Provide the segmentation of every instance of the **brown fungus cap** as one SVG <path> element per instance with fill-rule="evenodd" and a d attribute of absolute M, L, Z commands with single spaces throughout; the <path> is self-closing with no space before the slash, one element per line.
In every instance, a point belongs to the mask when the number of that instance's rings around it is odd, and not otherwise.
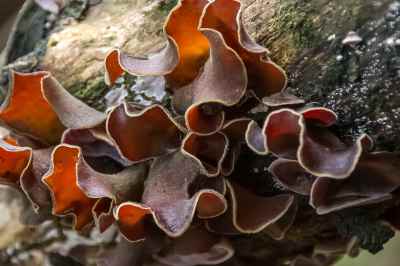
<path fill-rule="evenodd" d="M 159 157 L 155 160 L 150 170 L 148 178 L 145 183 L 145 187 L 141 203 L 129 202 L 122 203 L 116 210 L 115 215 L 117 220 L 122 234 L 130 241 L 138 241 L 146 238 L 144 230 L 145 219 L 150 216 L 161 230 L 171 237 L 180 237 L 189 227 L 196 211 L 199 218 L 211 218 L 222 214 L 226 209 L 226 202 L 223 195 L 212 187 L 199 189 L 193 193 L 189 193 L 189 187 L 196 179 L 200 174 L 200 168 L 197 162 L 191 158 L 186 157 L 179 152 L 170 154 Z"/>
<path fill-rule="evenodd" d="M 213 134 L 219 130 L 224 123 L 224 109 L 239 104 L 249 88 L 261 97 L 267 96 L 281 91 L 286 85 L 286 74 L 269 59 L 262 57 L 268 50 L 253 41 L 245 30 L 241 21 L 241 4 L 237 1 L 218 0 L 211 2 L 204 0 L 181 0 L 171 12 L 164 27 L 168 42 L 166 46 L 161 52 L 146 59 L 140 59 L 128 56 L 118 50 L 111 51 L 105 60 L 106 74 L 106 80 L 111 84 L 126 71 L 135 75 L 165 75 L 173 95 L 173 106 L 175 111 L 185 116 L 186 125 L 189 130 L 201 135 Z"/>
<path fill-rule="evenodd" d="M 163 264 L 173 266 L 185 266 L 208 265 L 215 265 L 220 264 L 230 259 L 234 254 L 233 248 L 228 240 L 210 233 L 204 228 L 198 225 L 194 225 L 186 231 L 183 235 L 178 238 L 173 240 L 172 243 L 165 252 L 162 251 L 158 254 L 154 256 L 155 260 Z"/>
<path fill-rule="evenodd" d="M 185 138 L 182 143 L 182 153 L 187 156 L 192 158 L 199 163 L 201 167 L 204 174 L 208 176 L 217 176 L 221 173 L 222 165 L 227 154 L 228 147 L 229 141 L 226 135 L 218 132 L 212 135 L 203 136 L 193 133 L 189 133 Z"/>
<path fill-rule="evenodd" d="M 302 167 L 306 169 L 309 173 L 315 176 L 342 179 L 350 175 L 358 161 L 360 157 L 362 150 L 363 142 L 370 142 L 362 137 L 353 144 L 349 146 L 345 144 L 327 128 L 331 126 L 336 122 L 336 114 L 332 111 L 328 109 L 320 107 L 314 107 L 297 111 L 287 108 L 283 108 L 269 113 L 262 129 L 253 121 L 249 126 L 247 132 L 247 143 L 250 148 L 257 153 L 263 155 L 269 152 L 280 158 L 298 161 Z"/>
<path fill-rule="evenodd" d="M 220 32 L 228 46 L 237 52 L 245 64 L 248 76 L 248 87 L 256 92 L 257 96 L 261 98 L 280 91 L 286 86 L 287 79 L 283 70 L 269 59 L 264 57 L 268 50 L 254 42 L 246 31 L 243 25 L 241 16 L 242 12 L 242 5 L 240 1 L 224 0 L 217 0 L 208 4 L 201 20 L 201 27 L 211 29 Z"/>
<path fill-rule="evenodd" d="M 228 205 L 229 207 L 227 211 L 223 215 L 207 221 L 207 228 L 212 232 L 230 235 L 243 233 L 252 234 L 259 232 L 276 222 L 286 214 L 292 205 L 294 201 L 293 195 L 283 194 L 270 197 L 263 197 L 256 195 L 244 188 L 234 182 L 226 181 L 229 193 Z"/>
<path fill-rule="evenodd" d="M 227 152 L 225 157 L 222 163 L 221 174 L 224 176 L 228 176 L 232 174 L 235 168 L 236 162 L 240 154 L 242 144 L 245 143 L 245 137 L 248 124 L 251 122 L 251 119 L 245 118 L 238 118 L 227 121 L 221 130 L 226 136 L 229 140 L 229 144 Z"/>
<path fill-rule="evenodd" d="M 52 165 L 48 172 L 43 177 L 43 181 L 48 187 L 52 193 L 53 207 L 53 215 L 67 215 L 72 214 L 74 218 L 74 229 L 78 230 L 82 230 L 86 227 L 92 224 L 93 220 L 92 209 L 98 199 L 91 198 L 87 197 L 78 185 L 77 181 L 76 168 L 79 158 L 80 151 L 78 147 L 64 145 L 56 147 L 52 154 Z"/>
<path fill-rule="evenodd" d="M 372 143 L 370 139 L 367 135 L 363 135 L 356 141 L 360 144 L 361 153 L 360 157 L 354 164 L 354 168 L 349 175 L 344 178 L 330 177 L 326 176 L 318 177 L 301 165 L 298 161 L 279 158 L 271 164 L 269 170 L 273 175 L 277 182 L 281 184 L 284 188 L 302 195 L 310 195 L 310 205 L 316 209 L 318 214 L 324 214 L 342 209 L 381 202 L 392 198 L 392 193 L 400 186 L 400 158 L 397 153 L 383 152 L 371 152 Z"/>
<path fill-rule="evenodd" d="M 167 80 L 171 88 L 178 88 L 192 82 L 196 77 L 209 54 L 209 45 L 207 39 L 198 30 L 199 20 L 205 6 L 209 2 L 206 0 L 182 0 L 178 4 L 170 13 L 164 26 L 164 32 L 167 38 L 167 45 L 163 50 L 147 59 L 140 59 L 126 54 L 118 50 L 114 50 L 110 52 L 105 61 L 106 73 L 106 80 L 110 85 L 125 71 L 133 75 L 145 76 L 166 75 Z"/>
<path fill-rule="evenodd" d="M 255 121 L 251 121 L 248 125 L 246 132 L 245 139 L 246 137 L 246 142 L 249 148 L 257 154 L 262 155 L 266 155 L 268 154 L 268 150 L 266 144 L 266 139 L 264 136 L 262 129 Z"/>
<path fill-rule="evenodd" d="M 395 191 L 400 185 L 400 159 L 399 154 L 387 152 L 374 152 L 370 153 L 366 152 L 361 157 L 353 172 L 346 179 L 337 180 L 326 177 L 320 177 L 314 183 L 311 191 L 310 204 L 316 209 L 319 214 L 323 214 L 341 209 L 357 206 L 378 203 L 392 198 L 391 193 Z"/>
<path fill-rule="evenodd" d="M 202 72 L 193 82 L 186 86 L 175 92 L 174 108 L 177 110 L 183 110 L 185 106 L 189 106 L 185 114 L 187 127 L 193 131 L 198 133 L 207 134 L 214 132 L 219 129 L 217 124 L 212 128 L 200 126 L 203 125 L 195 122 L 206 119 L 207 115 L 203 109 L 198 109 L 205 104 L 218 104 L 224 106 L 232 106 L 238 103 L 245 94 L 247 85 L 247 75 L 244 64 L 236 52 L 227 46 L 221 34 L 217 31 L 210 29 L 201 29 L 201 31 L 208 39 L 210 43 L 210 57 L 205 64 Z M 185 97 L 179 95 L 185 93 Z M 203 119 L 196 118 L 203 116 Z"/>
<path fill-rule="evenodd" d="M 28 169 L 31 159 L 32 155 L 32 149 L 27 147 L 21 147 L 12 145 L 1 139 L 0 144 L 0 183 L 7 185 L 10 185 L 15 187 L 19 187 L 20 179 L 21 175 Z"/>
<path fill-rule="evenodd" d="M 115 161 L 119 163 L 124 166 L 127 166 L 131 164 L 127 159 L 122 158 L 118 150 L 114 145 L 111 140 L 108 136 L 105 130 L 105 126 L 103 124 L 101 128 L 83 129 L 67 129 L 63 134 L 61 142 L 66 144 L 78 146 L 80 147 L 84 156 L 93 158 L 102 157 L 106 157 Z"/>
<path fill-rule="evenodd" d="M 56 215 L 65 215 L 72 214 L 75 219 L 75 229 L 81 230 L 90 225 L 94 220 L 102 232 L 110 226 L 111 209 L 112 206 L 126 200 L 135 200 L 139 199 L 143 189 L 142 185 L 146 172 L 146 168 L 142 165 L 137 165 L 131 166 L 118 173 L 111 175 L 103 174 L 96 171 L 89 166 L 84 159 L 80 147 L 64 144 L 56 146 L 52 154 L 52 164 L 50 169 L 43 177 L 43 182 L 47 185 L 51 192 L 53 201 L 53 213 Z"/>
<path fill-rule="evenodd" d="M 114 247 L 100 252 L 96 260 L 96 265 L 99 266 L 143 266 L 143 253 L 145 248 L 144 243 L 132 243 L 122 238 Z"/>
<path fill-rule="evenodd" d="M 283 240 L 295 221 L 299 207 L 299 205 L 297 201 L 295 197 L 293 203 L 287 212 L 278 220 L 274 223 L 265 228 L 264 231 L 267 234 L 272 238 L 276 240 Z"/>
<path fill-rule="evenodd" d="M 132 162 L 138 162 L 148 160 L 153 158 L 173 151 L 179 149 L 182 135 L 186 130 L 172 118 L 168 111 L 159 105 L 153 105 L 143 110 L 139 110 L 126 103 L 123 103 L 112 110 L 108 116 L 106 126 L 108 134 L 120 153 L 122 157 Z"/>
<path fill-rule="evenodd" d="M 19 133 L 33 138 L 46 144 L 54 144 L 59 141 L 62 133 L 65 128 L 48 102 L 43 95 L 43 80 L 50 75 L 46 72 L 37 72 L 29 74 L 25 74 L 12 71 L 10 75 L 10 86 L 6 100 L 2 104 L 0 112 L 0 119 L 5 125 Z"/>
<path fill-rule="evenodd" d="M 49 202 L 49 198 L 50 196 L 45 186 L 41 182 L 41 177 L 47 170 L 49 166 L 49 161 L 51 149 L 33 149 L 29 147 L 20 146 L 14 139 L 8 138 L 0 141 L 0 183 L 13 187 L 23 192 L 31 204 L 35 212 L 43 216 L 48 216 L 50 207 Z"/>
<path fill-rule="evenodd" d="M 10 88 L 6 99 L 2 105 L 0 111 L 0 121 L 18 134 L 29 137 L 47 146 L 59 143 L 62 134 L 65 128 L 79 129 L 90 128 L 102 123 L 106 118 L 104 114 L 91 108 L 70 94 L 58 83 L 58 81 L 47 72 L 36 72 L 28 74 L 20 73 L 12 71 L 10 75 Z"/>
<path fill-rule="evenodd" d="M 278 107 L 299 106 L 304 104 L 305 102 L 304 100 L 293 95 L 283 90 L 283 91 L 275 93 L 269 96 L 264 97 L 262 100 L 263 104 L 269 107 Z"/>
<path fill-rule="evenodd" d="M 270 164 L 269 171 L 273 176 L 276 181 L 285 188 L 298 194 L 303 195 L 310 195 L 311 188 L 316 178 L 310 174 L 295 160 L 291 160 L 279 158 Z"/>

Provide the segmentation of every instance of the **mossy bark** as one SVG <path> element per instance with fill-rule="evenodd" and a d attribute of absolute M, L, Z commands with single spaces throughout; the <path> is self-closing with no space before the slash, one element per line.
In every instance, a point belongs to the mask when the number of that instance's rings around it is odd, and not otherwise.
<path fill-rule="evenodd" d="M 400 34 L 397 30 L 400 26 L 400 3 L 393 0 L 245 0 L 244 20 L 253 37 L 270 49 L 272 58 L 286 69 L 290 79 L 289 90 L 311 102 L 333 109 L 340 116 L 336 131 L 350 141 L 362 133 L 368 133 L 376 140 L 378 149 L 400 150 Z M 102 58 L 110 47 L 121 47 L 130 52 L 142 55 L 159 49 L 164 43 L 161 29 L 163 21 L 175 1 L 128 0 L 105 0 L 100 4 L 89 8 L 83 17 L 71 19 L 67 14 L 58 17 L 52 30 L 47 27 L 49 13 L 43 18 L 43 11 L 36 10 L 43 25 L 33 25 L 37 34 L 14 39 L 6 61 L 2 68 L 1 85 L 4 91 L 7 85 L 7 72 L 11 67 L 21 71 L 41 69 L 49 70 L 75 95 L 98 109 L 104 109 L 104 95 L 109 90 L 103 82 Z M 275 241 L 264 234 L 234 238 L 238 259 L 245 265 L 282 265 L 298 254 L 309 254 L 315 244 L 326 238 L 332 238 L 337 234 L 334 217 L 314 215 L 305 202 L 302 206 L 304 210 L 284 241 Z M 341 43 L 350 31 L 355 31 L 363 39 L 359 44 L 351 45 Z M 264 169 L 269 161 L 263 158 L 256 158 L 248 169 Z M 28 19 L 22 18 L 17 31 L 30 32 Z M 38 44 L 37 32 L 47 42 L 45 46 Z M 267 179 L 265 170 L 253 178 Z"/>

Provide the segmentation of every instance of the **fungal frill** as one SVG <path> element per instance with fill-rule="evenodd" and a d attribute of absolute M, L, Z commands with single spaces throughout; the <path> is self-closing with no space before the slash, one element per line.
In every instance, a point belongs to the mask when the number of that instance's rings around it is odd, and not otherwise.
<path fill-rule="evenodd" d="M 222 237 L 216 236 L 207 231 L 206 229 L 199 226 L 193 226 L 181 237 L 173 241 L 172 247 L 169 247 L 167 252 L 160 251 L 160 254 L 155 255 L 155 260 L 163 264 L 173 266 L 184 266 L 207 265 L 216 265 L 224 262 L 231 258 L 234 254 L 233 248 L 228 240 Z"/>
<path fill-rule="evenodd" d="M 130 241 L 137 241 L 146 238 L 144 226 L 147 217 L 151 218 L 158 226 L 162 230 L 168 235 L 172 237 L 176 237 L 182 235 L 189 227 L 196 213 L 198 217 L 204 219 L 214 217 L 220 215 L 226 211 L 227 204 L 223 194 L 224 187 L 223 180 L 216 178 L 207 184 L 202 186 L 196 186 L 196 189 L 191 190 L 190 187 L 198 178 L 202 178 L 200 168 L 196 161 L 191 158 L 185 157 L 181 152 L 175 152 L 157 158 L 153 163 L 146 181 L 141 203 L 133 202 L 124 202 L 116 208 L 115 216 L 122 234 Z"/>
<path fill-rule="evenodd" d="M 73 130 L 89 128 L 101 123 L 105 120 L 105 115 L 91 108 L 68 93 L 50 73 L 44 71 L 25 74 L 12 71 L 10 75 L 10 87 L 6 99 L 1 106 L 0 117 L 3 126 L 10 130 L 10 136 L 3 139 L 1 144 L 2 168 L 2 181 L 20 188 L 31 202 L 34 209 L 41 214 L 48 214 L 50 207 L 50 195 L 48 190 L 41 180 L 51 165 L 50 158 L 54 145 L 59 143 L 66 128 Z"/>
<path fill-rule="evenodd" d="M 115 174 L 104 174 L 96 171 L 88 165 L 83 156 L 80 147 L 66 144 L 60 144 L 53 149 L 50 168 L 47 173 L 43 176 L 43 181 L 49 188 L 52 194 L 53 204 L 53 214 L 58 215 L 73 215 L 74 219 L 74 229 L 81 230 L 91 225 L 95 222 L 100 231 L 104 231 L 110 226 L 113 221 L 111 214 L 113 206 L 127 200 L 135 200 L 139 199 L 142 191 L 142 185 L 146 172 L 145 166 L 141 165 L 136 165 L 125 168 L 124 170 Z"/>
<path fill-rule="evenodd" d="M 336 121 L 336 115 L 329 109 L 312 107 L 314 108 L 301 108 L 297 111 L 292 109 L 285 108 L 273 111 L 269 114 L 262 130 L 254 121 L 249 125 L 247 131 L 247 142 L 251 149 L 259 154 L 265 154 L 269 152 L 279 158 L 270 165 L 269 169 L 276 181 L 286 189 L 301 195 L 310 196 L 310 205 L 314 207 L 319 215 L 346 208 L 376 203 L 391 199 L 391 193 L 398 189 L 400 178 L 398 154 L 387 152 L 372 152 L 374 142 L 366 135 L 362 135 L 352 144 L 346 144 L 329 129 Z"/>
<path fill-rule="evenodd" d="M 123 100 L 104 112 L 97 111 L 71 95 L 50 73 L 43 71 L 26 74 L 11 71 L 8 95 L 0 108 L 0 124 L 10 132 L 0 138 L 0 183 L 16 187 L 29 199 L 40 221 L 56 216 L 64 222 L 72 220 L 72 229 L 85 233 L 95 228 L 102 233 L 112 227 L 121 234 L 116 246 L 103 254 L 97 262 L 99 266 L 158 265 L 185 266 L 222 264 L 235 256 L 231 240 L 245 234 L 264 234 L 279 242 L 288 236 L 306 204 L 310 205 L 309 211 L 321 215 L 347 208 L 379 203 L 395 198 L 400 184 L 400 154 L 375 150 L 372 139 L 364 134 L 352 141 L 342 138 L 333 127 L 339 118 L 334 111 L 323 107 L 312 107 L 286 89 L 286 75 L 269 57 L 269 51 L 253 41 L 242 24 L 242 3 L 235 0 L 181 0 L 170 13 L 164 27 L 166 44 L 163 50 L 144 59 L 132 56 L 118 49 L 111 50 L 105 60 L 105 80 L 110 86 L 126 72 L 136 76 L 160 76 L 166 80 L 171 99 L 166 102 L 144 106 Z M 321 265 L 321 259 L 334 258 L 348 251 L 327 245 L 318 247 L 319 256 L 294 256 L 284 263 L 290 265 Z M 37 1 L 57 13 L 63 1 Z M 400 224 L 396 215 L 387 215 L 386 219 L 394 226 Z M 252 166 L 255 161 L 263 168 L 240 167 L 247 162 Z M 346 239 L 338 244 L 341 248 L 348 243 Z M 260 180 L 252 180 L 254 170 Z M 266 116 L 263 125 L 259 115 Z"/>
<path fill-rule="evenodd" d="M 373 152 L 363 154 L 354 170 L 346 179 L 338 180 L 332 180 L 331 178 L 321 177 L 315 181 L 311 189 L 311 193 L 310 204 L 315 207 L 318 213 L 322 214 L 349 207 L 378 203 L 392 198 L 392 194 L 400 185 L 400 178 L 399 167 L 400 159 L 399 154 L 384 152 Z"/>
<path fill-rule="evenodd" d="M 269 113 L 262 129 L 254 122 L 249 125 L 246 135 L 247 143 L 252 150 L 259 154 L 273 153 L 276 157 L 291 160 L 297 160 L 310 174 L 321 177 L 322 176 L 338 179 L 346 178 L 352 172 L 360 157 L 362 152 L 362 138 L 358 139 L 353 145 L 346 145 L 328 129 L 336 122 L 337 118 L 335 113 L 329 109 L 317 107 L 303 108 L 297 111 L 292 109 L 284 108 Z"/>
<path fill-rule="evenodd" d="M 195 133 L 204 135 L 213 134 L 223 126 L 228 108 L 237 105 L 244 97 L 248 91 L 261 98 L 281 91 L 286 85 L 286 77 L 284 72 L 268 58 L 266 49 L 253 41 L 245 29 L 241 20 L 242 5 L 239 1 L 225 0 L 210 1 L 188 0 L 181 0 L 171 12 L 164 27 L 167 43 L 163 50 L 145 60 L 130 56 L 119 50 L 114 50 L 110 52 L 105 61 L 106 71 L 106 80 L 111 84 L 125 72 L 135 75 L 165 75 L 168 83 L 168 87 L 172 94 L 174 110 L 180 114 L 184 115 L 187 128 Z"/>
<path fill-rule="evenodd" d="M 222 215 L 207 221 L 206 225 L 210 231 L 225 235 L 234 235 L 243 233 L 250 234 L 258 233 L 278 222 L 285 214 L 289 213 L 289 209 L 295 204 L 293 195 L 287 194 L 283 194 L 267 197 L 261 197 L 233 182 L 226 181 L 227 184 L 229 209 Z M 289 215 L 293 217 L 296 211 L 292 208 Z"/>

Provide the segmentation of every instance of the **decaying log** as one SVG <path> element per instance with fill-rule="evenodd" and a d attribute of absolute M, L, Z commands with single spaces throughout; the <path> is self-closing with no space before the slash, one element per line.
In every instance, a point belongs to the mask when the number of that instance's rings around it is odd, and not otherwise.
<path fill-rule="evenodd" d="M 400 31 L 400 2 L 391 0 L 244 0 L 245 6 L 244 19 L 251 34 L 257 41 L 270 49 L 272 58 L 286 69 L 290 78 L 289 90 L 310 102 L 317 102 L 321 105 L 333 109 L 339 116 L 339 123 L 336 129 L 339 134 L 350 141 L 362 133 L 368 133 L 376 140 L 378 150 L 400 150 Z M 2 54 L 0 85 L 4 93 L 8 84 L 7 73 L 11 68 L 23 71 L 42 69 L 51 71 L 60 82 L 74 94 L 91 105 L 101 109 L 105 106 L 104 95 L 109 91 L 103 80 L 103 60 L 110 48 L 117 47 L 140 56 L 157 51 L 165 45 L 162 30 L 163 21 L 175 1 L 161 0 L 104 0 L 100 4 L 90 6 L 87 0 L 85 8 L 77 10 L 68 7 L 57 17 L 38 9 L 31 1 L 27 1 L 18 18 L 11 38 Z M 335 238 L 337 217 L 318 216 L 306 207 L 306 202 L 301 202 L 304 210 L 284 240 L 277 241 L 262 233 L 253 236 L 232 238 L 237 248 L 238 264 L 251 265 L 281 265 L 299 254 L 309 254 L 315 245 L 326 239 Z M 268 177 L 264 169 L 268 166 L 268 160 L 257 157 L 252 161 L 248 178 L 263 184 Z"/>

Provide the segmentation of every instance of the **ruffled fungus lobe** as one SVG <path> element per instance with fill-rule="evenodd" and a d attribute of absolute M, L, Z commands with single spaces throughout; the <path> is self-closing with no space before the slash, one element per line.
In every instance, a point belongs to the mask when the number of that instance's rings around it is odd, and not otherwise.
<path fill-rule="evenodd" d="M 49 199 L 49 195 L 47 190 L 41 182 L 41 177 L 48 169 L 51 149 L 33 149 L 29 147 L 20 146 L 17 140 L 9 136 L 0 141 L 0 183 L 11 186 L 22 191 L 31 203 L 34 210 L 42 215 L 48 215 Z"/>
<path fill-rule="evenodd" d="M 9 127 L 16 130 L 19 133 L 25 134 L 38 140 L 43 141 L 48 144 L 54 144 L 58 142 L 64 129 L 65 129 L 57 115 L 43 95 L 43 80 L 50 75 L 46 72 L 38 72 L 29 74 L 25 74 L 12 71 L 10 77 L 10 88 L 6 99 L 1 106 L 0 115 L 0 120 Z"/>
<path fill-rule="evenodd" d="M 270 197 L 264 197 L 258 196 L 232 182 L 226 181 L 229 193 L 229 207 L 226 213 L 213 219 L 207 220 L 207 228 L 213 232 L 224 234 L 235 234 L 244 233 L 251 234 L 258 233 L 276 222 L 286 214 L 294 202 L 294 196 L 287 194 L 283 194 Z"/>
<path fill-rule="evenodd" d="M 102 124 L 106 119 L 106 115 L 90 107 L 69 93 L 55 78 L 49 74 L 42 82 L 43 83 L 42 90 L 43 96 L 47 101 L 57 115 L 64 126 L 70 129 L 89 129 L 94 128 Z"/>
<path fill-rule="evenodd" d="M 95 199 L 87 197 L 77 183 L 77 164 L 79 160 L 80 150 L 78 147 L 71 146 L 64 144 L 55 148 L 52 155 L 52 164 L 50 169 L 43 177 L 43 181 L 49 188 L 51 192 L 53 201 L 53 215 L 65 215 L 72 214 L 74 218 L 74 229 L 78 230 L 82 230 L 86 227 L 92 224 L 93 220 L 92 210 L 98 199 Z"/>
<path fill-rule="evenodd" d="M 209 126 L 203 127 L 197 122 L 206 120 L 209 116 L 201 107 L 205 104 L 219 104 L 223 106 L 232 106 L 238 103 L 245 93 L 247 85 L 247 75 L 244 64 L 239 56 L 236 52 L 226 45 L 222 36 L 220 33 L 211 29 L 199 29 L 206 36 L 210 43 L 210 59 L 205 63 L 203 72 L 191 83 L 175 92 L 174 97 L 174 108 L 179 111 L 185 111 L 186 123 L 188 128 L 197 133 L 208 134 L 218 130 L 218 124 L 214 125 L 214 129 Z M 186 110 L 185 106 L 191 106 Z"/>
<path fill-rule="evenodd" d="M 287 212 L 278 220 L 274 223 L 265 228 L 264 231 L 267 234 L 272 238 L 276 240 L 283 240 L 285 237 L 287 233 L 292 226 L 297 216 L 298 208 L 299 210 L 299 205 L 297 201 L 295 197 L 293 203 Z"/>
<path fill-rule="evenodd" d="M 186 126 L 195 133 L 206 135 L 216 133 L 224 123 L 224 107 L 230 107 L 239 103 L 246 93 L 247 88 L 256 91 L 259 97 L 267 96 L 280 91 L 286 86 L 286 77 L 284 72 L 268 58 L 263 58 L 267 50 L 254 42 L 245 30 L 241 21 L 241 4 L 237 1 L 218 0 L 211 2 L 204 0 L 181 0 L 171 13 L 165 25 L 164 30 L 168 40 L 167 46 L 159 53 L 147 59 L 140 59 L 126 55 L 118 50 L 111 51 L 105 60 L 106 74 L 106 80 L 111 84 L 126 71 L 135 75 L 165 75 L 169 84 L 169 88 L 173 93 L 173 104 L 175 111 L 181 114 L 185 114 Z"/>
<path fill-rule="evenodd" d="M 188 229 L 190 225 L 196 210 L 199 217 L 204 218 L 209 218 L 217 216 L 226 211 L 226 203 L 223 195 L 212 188 L 202 188 L 194 192 L 193 194 L 189 193 L 189 187 L 196 179 L 200 174 L 200 169 L 197 162 L 191 158 L 186 157 L 178 152 L 160 157 L 155 160 L 150 170 L 148 179 L 146 180 L 144 193 L 142 199 L 142 203 L 127 202 L 120 205 L 116 210 L 115 215 L 122 233 L 129 241 L 138 241 L 145 238 L 145 233 L 143 229 L 145 218 L 149 215 L 151 215 L 158 227 L 171 237 L 177 237 L 181 235 Z"/>
<path fill-rule="evenodd" d="M 1 139 L 0 144 L 0 183 L 13 186 L 18 187 L 20 182 L 20 178 L 29 166 L 31 159 L 32 153 L 32 149 L 27 147 L 20 147 L 9 144 Z"/>
<path fill-rule="evenodd" d="M 182 150 L 183 154 L 187 155 L 197 161 L 202 168 L 204 173 L 208 176 L 216 176 L 220 174 L 225 157 L 226 156 L 229 143 L 228 138 L 223 134 L 218 132 L 212 135 L 204 136 L 198 135 L 194 133 L 189 133 L 185 138 L 182 143 Z"/>
<path fill-rule="evenodd" d="M 114 205 L 129 200 L 139 200 L 143 187 L 142 183 L 147 172 L 145 165 L 133 165 L 116 174 L 106 174 L 100 173 L 91 168 L 85 161 L 80 147 L 65 144 L 61 144 L 54 149 L 52 160 L 53 165 L 43 178 L 43 180 L 48 186 L 52 192 L 54 205 L 53 212 L 58 215 L 67 214 L 71 212 L 76 216 L 76 228 L 81 229 L 92 222 L 93 218 L 100 230 L 102 232 L 108 228 L 114 220 L 111 210 Z"/>
<path fill-rule="evenodd" d="M 372 153 L 364 153 L 361 157 L 357 165 L 351 175 L 344 179 L 340 180 L 335 180 L 331 178 L 323 177 L 318 178 L 314 183 L 311 191 L 310 204 L 316 208 L 318 214 L 324 214 L 341 209 L 380 202 L 392 198 L 391 193 L 395 191 L 400 185 L 400 158 L 398 154 L 386 152 L 376 152 Z"/>
<path fill-rule="evenodd" d="M 300 163 L 309 172 L 316 176 L 324 176 L 338 179 L 345 178 L 353 171 L 362 153 L 363 137 L 359 138 L 353 145 L 348 146 L 341 142 L 337 136 L 330 132 L 327 128 L 336 122 L 336 114 L 327 109 L 321 108 L 311 108 L 302 112 L 305 122 L 301 127 L 300 144 L 297 155 Z"/>
<path fill-rule="evenodd" d="M 280 109 L 269 114 L 267 118 L 262 132 L 265 137 L 266 148 L 278 157 L 282 157 L 291 159 L 295 159 L 297 150 L 300 142 L 299 137 L 301 130 L 301 126 L 304 122 L 302 116 L 298 113 L 290 109 Z"/>
<path fill-rule="evenodd" d="M 257 96 L 261 98 L 280 91 L 286 86 L 287 79 L 283 70 L 269 59 L 263 59 L 268 50 L 254 42 L 246 31 L 243 25 L 241 15 L 241 5 L 240 1 L 224 0 L 216 0 L 207 5 L 201 20 L 201 28 L 213 29 L 221 34 L 229 47 L 236 51 L 238 55 L 242 58 L 246 67 L 249 81 L 248 87 L 256 92 Z"/>
<path fill-rule="evenodd" d="M 220 264 L 228 260 L 234 255 L 234 251 L 228 240 L 211 234 L 203 228 L 197 225 L 190 228 L 180 237 L 172 241 L 172 244 L 165 252 L 161 251 L 160 254 L 155 255 L 155 260 L 165 265 L 178 266 L 212 265 Z"/>
<path fill-rule="evenodd" d="M 67 129 L 63 134 L 61 142 L 62 143 L 78 146 L 80 147 L 84 156 L 89 157 L 95 158 L 100 157 L 107 157 L 119 163 L 124 166 L 127 166 L 131 164 L 128 160 L 122 158 L 118 150 L 114 145 L 111 139 L 107 134 L 105 129 L 105 125 L 102 125 L 99 127 L 88 129 Z"/>
<path fill-rule="evenodd" d="M 301 149 L 300 144 L 304 142 L 302 139 L 308 137 L 306 130 L 309 125 L 314 125 L 317 127 L 322 126 L 327 127 L 333 124 L 336 120 L 336 115 L 330 110 L 323 108 L 312 108 L 306 109 L 300 112 L 297 112 L 291 109 L 284 108 L 270 113 L 266 119 L 262 133 L 264 134 L 265 138 L 266 148 L 277 156 L 289 159 L 296 159 L 300 149 Z"/>
<path fill-rule="evenodd" d="M 44 215 L 48 215 L 50 213 L 51 203 L 50 195 L 48 190 L 46 186 L 42 182 L 42 177 L 48 170 L 50 166 L 50 160 L 52 148 L 47 148 L 43 149 L 33 149 L 30 163 L 27 169 L 22 174 L 20 180 L 20 184 L 21 188 L 28 198 L 33 206 L 34 210 Z"/>
<path fill-rule="evenodd" d="M 20 134 L 30 137 L 39 142 L 46 145 L 50 145 L 59 143 L 62 134 L 66 127 L 73 129 L 91 128 L 103 122 L 106 118 L 105 114 L 99 112 L 91 108 L 70 94 L 47 72 L 38 72 L 27 74 L 12 71 L 10 79 L 10 88 L 6 99 L 1 107 L 0 114 L 0 119 L 6 126 Z"/>
<path fill-rule="evenodd" d="M 287 189 L 301 195 L 310 195 L 311 188 L 316 178 L 307 172 L 297 161 L 293 160 L 283 159 L 281 158 L 276 160 L 270 165 L 269 170 L 272 174 L 277 182 Z"/>
<path fill-rule="evenodd" d="M 248 125 L 251 121 L 251 119 L 245 118 L 236 118 L 225 123 L 225 124 L 221 130 L 221 132 L 225 134 L 229 140 L 229 144 L 227 152 L 223 162 L 222 163 L 221 174 L 224 176 L 228 176 L 232 174 L 234 170 L 236 162 L 240 154 L 241 146 L 245 141 L 246 137 L 245 136 Z"/>
<path fill-rule="evenodd" d="M 197 134 L 202 135 L 208 135 L 213 134 L 220 130 L 224 123 L 225 117 L 225 112 L 220 109 L 215 103 L 211 104 L 210 103 L 204 104 L 194 105 L 190 106 L 192 103 L 186 103 L 191 107 L 185 112 L 186 108 L 180 113 L 185 113 L 185 123 L 186 127 Z M 179 98 L 179 94 L 174 98 L 174 102 L 182 102 L 182 99 Z M 177 104 L 174 104 L 177 110 Z"/>
<path fill-rule="evenodd" d="M 207 39 L 198 30 L 199 20 L 205 6 L 209 2 L 206 0 L 183 0 L 172 10 L 168 18 L 164 27 L 164 31 L 168 41 L 166 47 L 159 53 L 150 57 L 146 60 L 135 58 L 117 50 L 111 51 L 106 60 L 106 79 L 111 85 L 125 71 L 133 75 L 166 75 L 167 81 L 173 89 L 186 85 L 195 79 L 209 54 L 209 45 Z"/>
<path fill-rule="evenodd" d="M 276 180 L 286 188 L 299 194 L 306 195 L 310 195 L 310 204 L 316 209 L 318 214 L 324 214 L 346 208 L 380 202 L 392 198 L 391 193 L 395 191 L 400 185 L 400 158 L 398 154 L 386 152 L 369 152 L 372 146 L 372 144 L 368 136 L 364 135 L 357 139 L 361 149 L 361 155 L 359 160 L 355 164 L 354 169 L 347 177 L 340 179 L 333 177 L 317 177 L 313 175 L 298 162 L 294 160 L 289 160 L 280 158 L 272 163 L 269 170 L 273 175 Z M 334 164 L 335 160 L 330 162 Z"/>
<path fill-rule="evenodd" d="M 109 114 L 106 125 L 107 131 L 112 140 L 116 145 L 119 151 L 123 157 L 133 162 L 137 162 L 151 159 L 157 156 L 170 152 L 179 148 L 182 134 L 185 130 L 176 122 L 164 108 L 159 105 L 153 105 L 141 111 L 134 108 L 126 103 L 124 103 L 113 109 Z"/>
<path fill-rule="evenodd" d="M 269 107 L 276 107 L 295 106 L 299 106 L 304 104 L 305 102 L 304 100 L 293 95 L 285 91 L 280 91 L 282 92 L 275 93 L 269 96 L 267 96 L 262 99 L 263 104 L 264 104 Z"/>
<path fill-rule="evenodd" d="M 264 136 L 263 131 L 255 121 L 251 121 L 248 125 L 245 136 L 248 147 L 257 154 L 262 155 L 267 155 L 268 153 L 268 149 L 266 143 L 266 139 Z"/>
<path fill-rule="evenodd" d="M 298 161 L 302 167 L 306 169 L 310 174 L 320 177 L 329 177 L 339 179 L 346 178 L 354 169 L 361 155 L 364 138 L 357 139 L 357 142 L 350 146 L 345 145 L 340 139 L 327 129 L 336 122 L 336 114 L 329 109 L 318 107 L 296 111 L 285 108 L 274 111 L 269 114 L 261 131 L 255 122 L 250 124 L 247 133 L 247 142 L 249 147 L 259 154 L 265 154 L 269 151 L 278 157 Z"/>
<path fill-rule="evenodd" d="M 96 266 L 131 266 L 133 265 L 138 266 L 143 266 L 143 255 L 145 247 L 143 243 L 131 243 L 122 238 L 114 247 L 101 251 L 96 260 Z"/>

